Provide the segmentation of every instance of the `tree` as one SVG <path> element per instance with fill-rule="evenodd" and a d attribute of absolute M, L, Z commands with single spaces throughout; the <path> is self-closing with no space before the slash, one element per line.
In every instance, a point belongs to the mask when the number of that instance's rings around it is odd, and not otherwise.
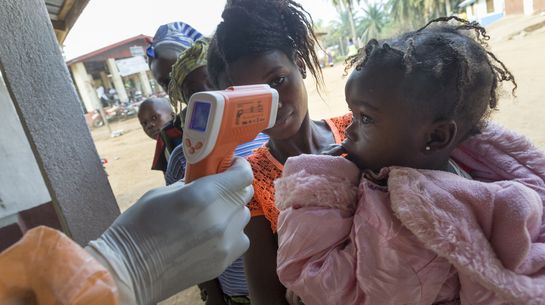
<path fill-rule="evenodd" d="M 424 18 L 422 18 L 423 13 L 422 0 L 389 0 L 387 4 L 389 12 L 393 20 L 395 20 L 404 31 L 414 29 L 416 25 L 421 23 Z"/>
<path fill-rule="evenodd" d="M 364 16 L 361 21 L 362 26 L 364 30 L 361 38 L 364 43 L 373 38 L 379 38 L 382 31 L 388 22 L 388 19 L 382 5 L 378 4 L 373 4 L 362 10 L 364 11 Z"/>
<path fill-rule="evenodd" d="M 341 44 L 340 48 L 343 50 L 343 55 L 347 51 L 346 48 L 347 38 L 352 37 L 352 32 L 351 28 L 350 17 L 347 11 L 339 11 L 337 20 L 331 21 L 328 27 L 328 34 L 326 40 L 332 44 L 330 45 Z M 355 29 L 356 33 L 362 33 L 364 30 L 363 24 L 360 17 L 354 15 L 354 19 Z"/>
<path fill-rule="evenodd" d="M 355 44 L 358 40 L 357 37 L 356 24 L 354 14 L 354 6 L 359 4 L 361 0 L 331 0 L 333 5 L 340 11 L 346 11 L 348 15 L 348 20 L 350 24 L 351 36 Z"/>
<path fill-rule="evenodd" d="M 457 10 L 457 5 L 462 1 L 458 0 L 388 0 L 387 3 L 388 10 L 391 16 L 399 25 L 404 31 L 414 29 L 423 25 L 428 21 L 435 18 L 449 14 Z"/>

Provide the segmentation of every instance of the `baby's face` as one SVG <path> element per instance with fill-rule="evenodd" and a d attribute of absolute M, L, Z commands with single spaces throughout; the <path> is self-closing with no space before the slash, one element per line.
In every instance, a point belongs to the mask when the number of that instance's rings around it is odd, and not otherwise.
<path fill-rule="evenodd" d="M 363 67 L 360 71 L 354 70 L 351 75 L 345 88 L 346 101 L 353 114 L 353 121 L 346 131 L 347 138 L 343 143 L 349 159 L 356 163 L 361 170 L 368 169 L 377 171 L 384 167 L 391 166 L 403 166 L 421 168 L 423 154 L 426 144 L 426 135 L 425 131 L 428 126 L 428 121 L 422 111 L 418 111 L 407 102 L 400 89 L 400 85 L 403 80 L 403 73 L 393 67 L 374 65 L 374 67 Z"/>
<path fill-rule="evenodd" d="M 171 120 L 172 120 L 174 115 L 173 112 L 162 109 L 153 104 L 140 109 L 138 114 L 138 118 L 143 129 L 146 134 L 152 139 L 156 139 L 159 135 L 162 128 Z"/>

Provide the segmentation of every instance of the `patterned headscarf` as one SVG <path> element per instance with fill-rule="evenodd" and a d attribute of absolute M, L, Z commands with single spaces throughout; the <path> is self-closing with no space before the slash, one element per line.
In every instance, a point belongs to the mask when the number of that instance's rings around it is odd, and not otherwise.
<path fill-rule="evenodd" d="M 147 49 L 146 53 L 149 58 L 156 58 L 157 50 L 162 49 L 170 49 L 181 52 L 191 47 L 194 42 L 203 37 L 202 34 L 188 24 L 181 22 L 175 22 L 166 24 L 160 26 L 156 32 L 151 44 Z"/>
<path fill-rule="evenodd" d="M 192 47 L 183 52 L 178 58 L 176 62 L 172 67 L 171 75 L 171 80 L 169 84 L 168 93 L 172 104 L 177 112 L 178 108 L 178 103 L 187 104 L 190 97 L 183 94 L 182 89 L 183 83 L 188 75 L 196 69 L 207 65 L 207 58 L 208 42 L 206 39 L 202 39 L 195 42 Z"/>

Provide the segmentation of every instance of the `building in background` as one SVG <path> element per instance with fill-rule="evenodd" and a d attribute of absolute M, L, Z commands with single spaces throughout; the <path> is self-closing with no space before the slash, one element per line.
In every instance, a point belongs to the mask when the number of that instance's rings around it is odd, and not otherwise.
<path fill-rule="evenodd" d="M 121 102 L 127 102 L 134 99 L 137 95 L 147 97 L 163 91 L 152 77 L 147 63 L 145 57 L 145 50 L 153 38 L 143 35 L 138 35 L 94 51 L 89 53 L 67 61 L 72 77 L 77 88 L 86 111 L 90 112 L 97 109 L 96 106 L 99 102 L 97 93 L 97 89 L 101 88 L 106 93 L 111 91 L 111 89 L 115 89 L 117 99 Z"/>
<path fill-rule="evenodd" d="M 485 26 L 490 24 L 506 15 L 514 15 L 521 14 L 530 15 L 544 11 L 545 11 L 545 0 L 465 0 L 459 4 L 459 8 L 465 12 L 465 18 L 472 21 L 477 21 Z"/>

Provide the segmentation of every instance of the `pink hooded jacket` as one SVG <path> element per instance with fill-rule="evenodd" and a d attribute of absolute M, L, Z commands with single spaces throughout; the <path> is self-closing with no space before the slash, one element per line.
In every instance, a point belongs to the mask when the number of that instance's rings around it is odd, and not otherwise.
<path fill-rule="evenodd" d="M 277 204 L 281 211 L 278 226 L 279 249 L 277 271 L 282 283 L 300 297 L 306 305 L 325 304 L 362 304 L 377 305 L 416 304 L 421 305 L 458 303 L 465 304 L 545 304 L 545 230 L 543 218 L 543 204 L 545 200 L 545 156 L 524 138 L 490 123 L 482 133 L 464 142 L 453 155 L 458 164 L 465 168 L 474 180 L 468 179 L 446 172 L 394 167 L 383 170 L 381 175 L 388 179 L 388 189 L 365 179 L 360 179 L 360 172 L 354 164 L 340 157 L 305 155 L 287 159 L 282 177 L 275 182 Z"/>

